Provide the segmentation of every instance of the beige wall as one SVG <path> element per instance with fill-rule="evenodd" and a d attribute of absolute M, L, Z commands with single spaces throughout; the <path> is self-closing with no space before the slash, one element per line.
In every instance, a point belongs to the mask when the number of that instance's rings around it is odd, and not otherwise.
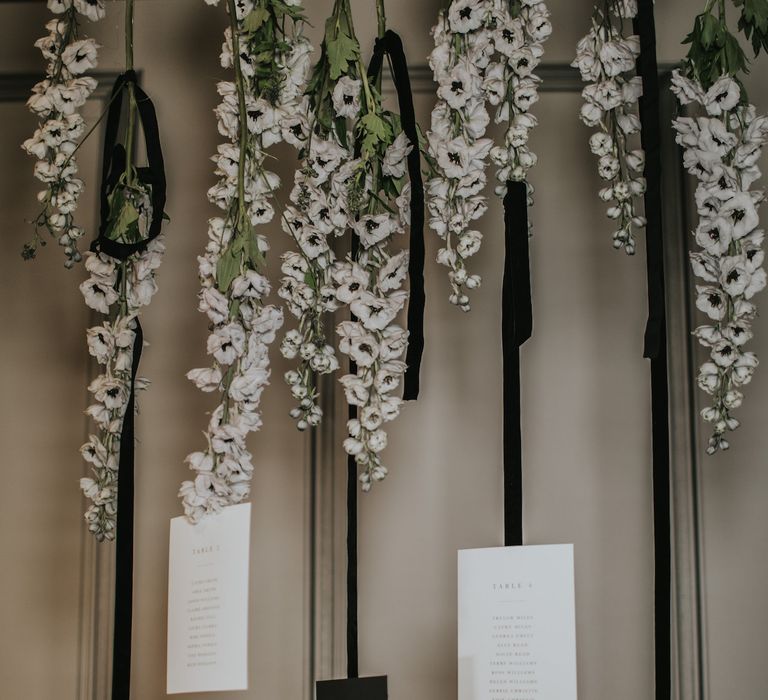
<path fill-rule="evenodd" d="M 536 335 L 523 351 L 527 542 L 576 542 L 580 694 L 589 700 L 647 700 L 652 694 L 652 562 L 647 364 L 641 357 L 645 301 L 644 256 L 629 259 L 610 250 L 610 228 L 594 195 L 598 185 L 574 95 L 545 94 L 537 110 L 542 122 L 533 146 L 542 159 L 532 178 L 537 188 L 533 253 Z M 389 673 L 392 700 L 455 698 L 455 550 L 501 543 L 500 291 L 502 238 L 498 203 L 485 220 L 485 246 L 475 263 L 486 279 L 469 316 L 447 305 L 443 269 L 428 267 L 428 308 L 423 400 L 406 408 L 386 452 L 392 477 L 361 502 L 361 668 L 366 673 Z M 82 272 L 65 273 L 58 250 L 49 246 L 35 265 L 23 265 L 14 253 L 27 232 L 21 221 L 35 212 L 29 160 L 17 148 L 34 123 L 19 104 L 0 106 L 0 212 L 6 253 L 0 260 L 2 341 L 3 390 L 0 399 L 4 481 L 0 494 L 0 550 L 6 563 L 0 571 L 0 696 L 28 700 L 76 697 L 81 540 L 78 447 L 86 427 L 81 415 L 87 369 L 83 333 L 88 316 L 75 288 Z M 139 429 L 134 696 L 143 700 L 164 697 L 167 519 L 180 513 L 175 492 L 185 473 L 182 457 L 197 444 L 209 404 L 182 376 L 203 361 L 205 324 L 196 310 L 195 256 L 205 243 L 205 221 L 212 211 L 204 200 L 217 138 L 212 113 L 223 14 L 196 0 L 145 0 L 137 4 L 136 56 L 163 126 L 169 181 L 168 255 L 160 274 L 161 290 L 146 315 L 147 350 L 142 370 L 154 383 L 143 399 Z M 702 463 L 708 673 L 712 699 L 751 700 L 768 695 L 768 675 L 760 644 L 768 619 L 762 593 L 768 585 L 768 570 L 761 555 L 768 530 L 767 439 L 760 422 L 768 405 L 768 379 L 757 373 L 731 453 Z M 251 689 L 243 698 L 293 700 L 302 695 L 306 628 L 307 483 L 304 473 L 306 443 L 285 415 L 290 401 L 277 373 L 266 403 L 265 431 L 252 441 L 258 465 L 254 488 Z M 0 72 L 40 70 L 40 58 L 31 46 L 48 15 L 42 5 L 17 2 L 0 6 Z M 388 0 L 391 25 L 403 35 L 411 64 L 423 63 L 439 0 Z M 587 0 L 550 0 L 557 32 L 547 47 L 550 62 L 568 62 L 586 23 Z M 660 60 L 675 61 L 682 55 L 679 44 L 700 2 L 680 0 L 658 5 Z M 122 3 L 109 3 L 110 15 L 99 29 L 103 70 L 120 68 Z M 355 0 L 359 29 L 368 48 L 373 35 L 372 3 Z M 315 37 L 331 2 L 308 1 Z M 765 112 L 768 94 L 754 75 L 752 92 Z M 420 94 L 416 108 L 426 125 L 431 99 Z M 768 344 L 764 318 L 757 329 L 756 351 Z M 95 143 L 81 161 L 94 169 Z M 93 200 L 84 200 L 83 212 L 92 223 Z M 284 235 L 275 230 L 276 255 Z M 430 262 L 437 246 L 429 233 Z"/>

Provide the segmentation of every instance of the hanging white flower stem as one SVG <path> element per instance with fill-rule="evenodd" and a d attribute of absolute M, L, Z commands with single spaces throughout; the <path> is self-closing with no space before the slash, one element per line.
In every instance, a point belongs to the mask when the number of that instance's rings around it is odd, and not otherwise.
<path fill-rule="evenodd" d="M 683 150 L 686 170 L 697 178 L 696 201 L 699 219 L 694 235 L 698 248 L 690 254 L 693 271 L 702 283 L 697 286 L 696 306 L 709 320 L 693 332 L 711 356 L 699 369 L 698 384 L 711 398 L 713 404 L 702 409 L 702 418 L 713 426 L 707 449 L 710 454 L 729 448 L 727 433 L 739 427 L 739 422 L 731 413 L 743 403 L 743 387 L 750 382 L 758 363 L 756 355 L 745 348 L 753 336 L 752 323 L 758 312 L 752 298 L 766 286 L 763 245 L 764 232 L 760 227 L 758 208 L 765 199 L 764 190 L 752 188 L 761 175 L 758 164 L 768 137 L 768 117 L 756 113 L 738 76 L 747 71 L 747 60 L 736 37 L 728 31 L 724 2 L 709 0 L 687 40 L 691 47 L 684 70 L 673 74 L 673 90 L 682 106 L 695 105 L 698 115 L 681 117 L 672 122 Z M 755 16 L 743 14 L 740 26 L 753 40 L 756 52 L 767 44 L 768 22 L 764 28 L 752 23 Z M 768 1 L 757 0 L 759 15 L 768 18 Z"/>
<path fill-rule="evenodd" d="M 292 413 L 301 430 L 321 421 L 316 375 L 334 372 L 339 366 L 333 347 L 326 342 L 328 315 L 342 306 L 349 308 L 352 319 L 338 324 L 339 350 L 355 362 L 355 372 L 341 377 L 348 403 L 357 407 L 360 418 L 349 422 L 349 437 L 343 445 L 362 467 L 361 480 L 364 490 L 387 474 L 380 457 L 388 439 L 382 425 L 398 416 L 402 400 L 394 395 L 406 367 L 402 359 L 409 334 L 394 322 L 409 296 L 401 288 L 407 274 L 409 253 L 390 250 L 394 234 L 403 233 L 410 220 L 410 194 L 406 158 L 412 147 L 402 130 L 398 115 L 382 108 L 379 87 L 369 82 L 354 29 L 349 0 L 336 0 L 326 27 L 320 60 L 314 69 L 308 88 L 310 106 L 307 144 L 300 146 L 301 166 L 297 172 L 284 227 L 297 240 L 298 250 L 284 256 L 281 294 L 300 325 L 287 334 L 281 349 L 287 358 L 299 357 L 299 366 L 285 375 L 299 406 Z M 328 238 L 344 236 L 349 231 L 353 242 L 344 258 L 338 260 Z M 376 0 L 380 34 L 385 30 L 383 1 Z"/>
<path fill-rule="evenodd" d="M 537 159 L 528 147 L 529 135 L 538 122 L 529 110 L 537 102 L 539 79 L 534 72 L 543 54 L 543 44 L 552 33 L 547 5 L 539 0 L 453 0 L 447 9 L 442 10 L 433 32 L 435 47 L 430 56 L 430 64 L 438 86 L 438 102 L 432 113 L 431 129 L 428 134 L 430 158 L 433 176 L 429 183 L 430 226 L 446 244 L 438 252 L 438 262 L 448 268 L 452 291 L 449 300 L 466 312 L 471 308 L 467 291 L 480 286 L 481 276 L 468 273 L 467 260 L 479 251 L 483 235 L 470 227 L 488 210 L 484 192 L 489 156 L 497 167 L 497 195 L 505 196 L 508 181 L 524 181 Z M 488 104 L 496 107 L 495 123 L 508 123 L 503 146 L 495 147 L 486 134 L 490 119 Z"/>
<path fill-rule="evenodd" d="M 349 226 L 348 184 L 352 171 L 352 137 L 347 131 L 347 119 L 355 114 L 360 104 L 360 82 L 357 78 L 359 48 L 353 33 L 345 2 L 337 0 L 327 24 L 319 62 L 314 68 L 307 90 L 308 107 L 296 114 L 288 125 L 291 131 L 286 138 L 299 148 L 299 162 L 282 227 L 296 242 L 296 250 L 283 255 L 281 284 L 278 295 L 285 300 L 291 314 L 298 320 L 298 326 L 287 333 L 281 345 L 282 354 L 287 359 L 297 359 L 297 368 L 285 373 L 285 380 L 298 404 L 290 413 L 301 430 L 318 425 L 323 417 L 319 402 L 318 376 L 335 372 L 339 366 L 333 346 L 327 342 L 327 327 L 330 315 L 339 308 L 334 279 L 336 256 L 330 241 L 345 234 Z"/>
<path fill-rule="evenodd" d="M 270 378 L 268 350 L 284 320 L 281 310 L 264 302 L 271 289 L 264 270 L 268 241 L 256 228 L 273 220 L 275 195 L 280 183 L 276 174 L 264 168 L 268 147 L 280 141 L 301 142 L 306 138 L 304 90 L 311 47 L 301 33 L 304 17 L 298 0 L 227 0 L 230 26 L 226 31 L 221 60 L 223 68 L 234 68 L 235 82 L 219 82 L 218 91 L 224 100 L 216 110 L 219 132 L 229 139 L 213 158 L 220 181 L 208 191 L 209 199 L 225 213 L 209 221 L 208 244 L 199 261 L 201 288 L 199 310 L 207 315 L 212 329 L 206 344 L 213 366 L 188 372 L 188 376 L 202 391 L 219 393 L 219 405 L 212 413 L 206 433 L 206 449 L 188 455 L 187 462 L 196 475 L 193 481 L 184 481 L 180 491 L 186 515 L 194 522 L 248 497 L 253 470 L 252 457 L 246 446 L 246 436 L 261 427 L 260 397 Z"/>
<path fill-rule="evenodd" d="M 165 247 L 161 236 L 150 242 L 144 250 L 131 256 L 126 261 L 118 261 L 103 253 L 87 253 L 85 265 L 90 277 L 79 287 L 87 305 L 107 318 L 87 331 L 88 350 L 101 367 L 103 372 L 87 387 L 94 400 L 86 411 L 95 424 L 95 431 L 81 448 L 81 453 L 91 469 L 93 476 L 81 479 L 81 489 L 92 502 L 85 515 L 90 530 L 99 541 L 114 539 L 117 507 L 118 471 L 122 426 L 131 391 L 133 348 L 136 335 L 136 322 L 142 308 L 149 304 L 157 290 L 155 275 L 161 263 Z M 129 128 L 126 133 L 126 167 L 110 196 L 109 222 L 105 237 L 120 243 L 134 243 L 146 238 L 153 215 L 150 188 L 139 180 L 131 158 L 137 109 L 132 85 L 125 88 L 128 93 Z M 133 68 L 133 18 L 134 0 L 126 0 L 126 70 Z M 146 389 L 150 382 L 138 377 L 133 387 L 138 391 Z"/>
<path fill-rule="evenodd" d="M 609 204 L 608 217 L 616 222 L 616 229 L 613 235 L 613 247 L 633 256 L 636 249 L 635 231 L 645 227 L 646 219 L 638 213 L 638 205 L 646 189 L 644 177 L 645 155 L 639 144 L 640 121 L 637 113 L 638 101 L 642 93 L 642 79 L 635 74 L 636 62 L 640 52 L 640 45 L 638 36 L 626 34 L 625 24 L 637 15 L 637 4 L 635 0 L 599 0 L 594 9 L 590 31 L 578 44 L 576 58 L 572 65 L 580 70 L 582 80 L 587 84 L 582 93 L 585 102 L 581 110 L 581 119 L 587 126 L 600 128 L 590 139 L 590 148 L 598 158 L 598 173 L 607 184 L 599 193 L 600 199 Z"/>
<path fill-rule="evenodd" d="M 349 61 L 356 62 L 359 78 L 352 82 L 339 83 L 334 90 L 333 101 L 337 116 L 349 115 L 359 157 L 349 163 L 342 176 L 346 179 L 348 221 L 355 243 L 346 259 L 335 264 L 333 273 L 338 301 L 349 306 L 352 318 L 337 325 L 340 350 L 354 362 L 355 371 L 340 378 L 348 403 L 357 407 L 357 418 L 348 421 L 349 436 L 343 446 L 361 468 L 360 480 L 363 490 L 369 490 L 374 482 L 384 479 L 388 472 L 380 457 L 387 444 L 385 424 L 394 420 L 401 411 L 402 399 L 395 395 L 407 366 L 402 358 L 407 347 L 408 332 L 395 322 L 408 299 L 408 292 L 401 288 L 408 272 L 409 251 L 394 251 L 394 235 L 404 233 L 410 222 L 410 186 L 407 173 L 407 157 L 413 146 L 402 129 L 399 115 L 383 108 L 379 88 L 370 82 L 358 49 Z M 380 34 L 385 28 L 383 3 L 377 2 Z M 348 0 L 344 4 L 351 34 L 354 39 Z"/>
<path fill-rule="evenodd" d="M 48 0 L 48 8 L 57 16 L 45 25 L 50 33 L 35 43 L 47 61 L 46 78 L 35 85 L 27 104 L 40 121 L 34 135 L 23 143 L 22 148 L 37 159 L 33 174 L 46 185 L 37 195 L 42 209 L 33 222 L 35 228 L 33 238 L 23 247 L 22 256 L 26 259 L 34 258 L 39 247 L 46 245 L 46 240 L 39 230 L 44 229 L 64 248 L 66 258 L 65 266 L 69 268 L 82 259 L 76 243 L 83 235 L 83 230 L 74 224 L 74 216 L 84 183 L 76 177 L 78 170 L 74 155 L 86 124 L 78 111 L 85 103 L 96 87 L 98 82 L 84 73 L 96 67 L 98 46 L 93 39 L 81 37 L 80 16 L 96 22 L 106 16 L 102 0 Z"/>

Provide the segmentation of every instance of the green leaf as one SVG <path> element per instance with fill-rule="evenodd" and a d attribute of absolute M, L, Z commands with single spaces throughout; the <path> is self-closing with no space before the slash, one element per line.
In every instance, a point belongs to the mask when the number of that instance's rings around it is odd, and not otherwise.
<path fill-rule="evenodd" d="M 239 275 L 240 271 L 241 256 L 235 252 L 230 247 L 222 253 L 217 265 L 216 276 L 217 287 L 221 293 L 226 293 L 234 279 Z"/>
<path fill-rule="evenodd" d="M 257 234 L 255 228 L 253 228 L 250 233 L 247 243 L 247 254 L 252 268 L 256 268 L 262 265 L 264 261 L 264 255 L 259 247 Z"/>
<path fill-rule="evenodd" d="M 326 45 L 328 59 L 330 66 L 330 78 L 335 81 L 348 72 L 348 65 L 356 60 L 359 56 L 360 51 L 358 41 L 341 29 L 332 37 L 326 37 L 327 44 Z"/>
<path fill-rule="evenodd" d="M 387 144 L 391 142 L 392 138 L 392 131 L 390 126 L 379 114 L 371 112 L 363 116 L 360 120 L 358 128 L 359 134 L 362 138 L 362 142 L 361 147 L 364 155 L 372 155 L 380 144 Z"/>
<path fill-rule="evenodd" d="M 271 4 L 277 18 L 288 15 L 290 17 L 294 20 L 301 20 L 306 22 L 306 18 L 304 17 L 303 8 L 299 5 L 289 5 L 282 0 L 271 0 Z"/>
<path fill-rule="evenodd" d="M 247 32 L 252 33 L 257 32 L 270 17 L 269 11 L 263 7 L 256 7 L 243 19 L 243 29 Z"/>
<path fill-rule="evenodd" d="M 132 203 L 127 197 L 122 187 L 117 187 L 109 197 L 110 209 L 105 236 L 111 240 L 127 243 L 136 242 L 140 239 L 138 222 L 139 216 L 138 212 Z"/>
<path fill-rule="evenodd" d="M 710 48 L 715 42 L 719 32 L 720 26 L 720 22 L 712 14 L 709 14 L 701 16 L 701 20 L 700 37 L 702 45 L 706 48 Z"/>

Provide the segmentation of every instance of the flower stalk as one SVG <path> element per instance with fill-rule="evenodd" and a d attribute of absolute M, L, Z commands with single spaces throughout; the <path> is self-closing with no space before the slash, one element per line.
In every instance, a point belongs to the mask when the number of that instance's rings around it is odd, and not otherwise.
<path fill-rule="evenodd" d="M 21 257 L 32 260 L 47 240 L 41 231 L 46 231 L 64 250 L 66 267 L 71 268 L 83 258 L 77 244 L 85 232 L 75 224 L 74 218 L 84 183 L 76 177 L 78 169 L 74 155 L 79 147 L 85 124 L 79 111 L 96 87 L 96 81 L 85 74 L 97 65 L 98 46 L 94 40 L 79 36 L 82 17 L 98 22 L 105 14 L 101 0 L 90 2 L 83 0 L 49 0 L 48 6 L 55 16 L 46 26 L 50 33 L 35 43 L 47 61 L 46 77 L 33 88 L 27 107 L 39 118 L 39 124 L 33 136 L 23 143 L 22 148 L 37 159 L 33 175 L 46 186 L 37 194 L 42 209 L 33 221 L 34 230 L 31 240 L 24 245 Z"/>
<path fill-rule="evenodd" d="M 88 350 L 102 368 L 102 373 L 87 387 L 94 400 L 85 413 L 92 419 L 95 429 L 81 449 L 81 454 L 90 467 L 91 475 L 80 480 L 81 488 L 91 503 L 85 514 L 89 529 L 98 541 L 109 541 L 115 538 L 121 436 L 123 424 L 132 388 L 139 392 L 150 386 L 147 379 L 138 376 L 134 384 L 132 373 L 133 354 L 138 318 L 143 308 L 149 304 L 157 291 L 156 272 L 162 261 L 165 247 L 161 235 L 126 259 L 117 260 L 101 252 L 88 252 L 85 265 L 90 277 L 80 286 L 86 305 L 104 316 L 103 322 L 87 330 Z M 136 128 L 136 107 L 132 81 L 128 81 L 125 88 L 128 93 L 128 124 L 125 135 L 126 166 L 120 179 L 108 194 L 109 210 L 105 231 L 106 238 L 125 244 L 134 244 L 146 239 L 153 216 L 151 187 L 139 180 L 132 158 Z M 125 70 L 133 69 L 133 37 L 134 1 L 128 0 L 126 4 L 125 27 Z"/>
<path fill-rule="evenodd" d="M 222 66 L 233 70 L 233 80 L 219 83 L 218 90 L 223 102 L 215 109 L 219 132 L 228 139 L 213 158 L 219 180 L 208 192 L 209 200 L 222 210 L 222 216 L 209 220 L 208 245 L 199 260 L 200 292 L 199 310 L 207 316 L 211 330 L 206 346 L 213 366 L 191 370 L 187 376 L 203 391 L 217 394 L 218 403 L 208 423 L 205 448 L 186 457 L 195 479 L 183 483 L 180 490 L 186 516 L 193 522 L 248 498 L 254 466 L 245 442 L 248 434 L 261 428 L 260 398 L 270 379 L 269 348 L 283 322 L 282 310 L 265 302 L 271 285 L 263 273 L 268 241 L 258 228 L 274 219 L 279 178 L 264 167 L 270 146 L 281 141 L 306 141 L 304 93 L 309 65 L 310 45 L 302 35 L 303 11 L 299 3 L 265 0 L 255 3 L 226 0 L 229 20 L 221 55 Z"/>
<path fill-rule="evenodd" d="M 636 252 L 636 232 L 646 226 L 646 220 L 639 210 L 639 205 L 646 188 L 644 176 L 645 155 L 639 144 L 640 122 L 637 112 L 637 104 L 642 92 L 642 80 L 636 73 L 636 64 L 640 51 L 639 37 L 625 33 L 625 24 L 636 16 L 637 4 L 606 0 L 594 8 L 590 32 L 578 42 L 576 58 L 572 65 L 580 70 L 582 79 L 586 85 L 582 92 L 584 100 L 580 115 L 581 120 L 589 127 L 599 127 L 589 141 L 591 151 L 598 157 L 598 174 L 607 184 L 599 192 L 600 200 L 610 204 L 607 214 L 615 223 L 616 228 L 613 234 L 613 246 L 631 256 Z"/>
<path fill-rule="evenodd" d="M 504 197 L 508 181 L 526 181 L 528 173 L 538 160 L 528 146 L 530 134 L 538 122 L 530 110 L 537 101 L 540 79 L 534 72 L 544 53 L 544 44 L 553 31 L 545 2 L 530 1 L 510 3 L 506 0 L 454 0 L 440 14 L 433 32 L 435 47 L 429 58 L 438 88 L 438 103 L 433 111 L 428 139 L 432 177 L 429 182 L 429 224 L 443 242 L 437 257 L 438 263 L 447 267 L 451 290 L 449 301 L 464 311 L 470 310 L 469 292 L 481 286 L 481 276 L 469 273 L 469 261 L 480 249 L 483 235 L 473 227 L 488 209 L 484 191 L 487 180 L 486 171 L 490 160 L 496 167 L 496 195 Z M 494 122 L 507 125 L 503 145 L 495 145 L 486 135 L 491 119 L 488 106 L 495 107 Z"/>
<path fill-rule="evenodd" d="M 711 454 L 730 448 L 729 434 L 741 425 L 732 413 L 744 403 L 744 387 L 749 384 L 759 363 L 756 354 L 745 349 L 753 336 L 752 325 L 758 310 L 753 298 L 766 287 L 764 237 L 757 208 L 766 200 L 764 190 L 753 188 L 761 176 L 759 162 L 768 138 L 768 117 L 759 114 L 750 102 L 741 78 L 748 70 L 748 62 L 737 38 L 728 29 L 724 0 L 708 1 L 685 42 L 691 45 L 684 69 L 673 73 L 673 91 L 681 105 L 696 116 L 683 115 L 673 122 L 678 144 L 684 149 L 684 164 L 689 173 L 697 178 L 696 201 L 699 220 L 693 233 L 697 247 L 689 254 L 693 272 L 698 279 L 696 305 L 707 320 L 693 332 L 709 355 L 699 368 L 698 385 L 712 400 L 701 412 L 702 419 L 713 427 L 706 451 Z M 768 1 L 757 0 L 753 3 L 733 3 L 741 9 L 740 28 L 751 41 L 756 55 L 768 46 Z"/>

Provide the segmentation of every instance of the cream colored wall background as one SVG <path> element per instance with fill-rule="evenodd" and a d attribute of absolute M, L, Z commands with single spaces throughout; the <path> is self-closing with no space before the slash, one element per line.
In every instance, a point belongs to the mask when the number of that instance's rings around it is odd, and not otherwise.
<path fill-rule="evenodd" d="M 610 249 L 610 228 L 594 195 L 598 186 L 575 95 L 545 94 L 537 109 L 542 124 L 533 144 L 542 159 L 532 178 L 537 188 L 532 246 L 536 335 L 524 351 L 527 542 L 576 542 L 580 696 L 589 700 L 646 700 L 653 695 L 652 586 L 648 368 L 641 356 L 645 300 L 644 256 L 628 259 Z M 455 698 L 455 550 L 501 543 L 501 407 L 499 328 L 502 237 L 498 204 L 484 220 L 485 247 L 474 263 L 486 278 L 469 316 L 448 306 L 443 271 L 432 262 L 436 244 L 429 234 L 427 341 L 421 402 L 409 406 L 392 432 L 387 458 L 392 477 L 361 501 L 361 671 L 389 673 L 392 700 Z M 31 162 L 17 148 L 34 123 L 19 104 L 0 106 L 0 215 L 5 253 L 0 258 L 3 390 L 0 396 L 0 442 L 4 453 L 0 511 L 0 695 L 15 700 L 76 699 L 79 561 L 83 545 L 77 480 L 83 470 L 76 451 L 87 425 L 81 416 L 87 372 L 83 332 L 88 317 L 76 288 L 82 273 L 63 271 L 59 250 L 50 245 L 35 264 L 23 264 L 15 255 L 27 232 L 22 220 L 35 214 Z M 159 276 L 161 290 L 146 315 L 147 350 L 141 370 L 153 380 L 139 422 L 134 698 L 164 698 L 168 518 L 180 513 L 175 492 L 186 474 L 182 457 L 197 444 L 210 403 L 184 380 L 184 371 L 204 361 L 205 322 L 196 311 L 195 256 L 205 243 L 206 189 L 214 182 L 208 157 L 218 142 L 213 117 L 223 14 L 196 0 L 144 0 L 137 5 L 136 60 L 161 117 L 169 178 L 168 255 Z M 761 644 L 768 620 L 764 597 L 768 576 L 763 554 L 768 530 L 765 410 L 768 405 L 768 379 L 757 373 L 731 454 L 703 461 L 702 481 L 710 699 L 753 700 L 768 696 L 768 675 Z M 253 700 L 293 700 L 302 697 L 307 615 L 305 580 L 310 528 L 306 518 L 305 442 L 285 415 L 291 403 L 279 377 L 282 366 L 275 353 L 276 371 L 266 404 L 265 431 L 251 442 L 259 464 L 254 483 L 251 680 Z M 49 16 L 41 3 L 10 2 L 0 5 L 0 72 L 40 71 L 40 57 L 31 45 Z M 411 64 L 424 63 L 438 0 L 388 0 L 390 24 L 403 35 Z M 588 0 L 550 0 L 556 33 L 547 46 L 549 62 L 568 62 L 587 22 Z M 682 57 L 680 43 L 700 2 L 657 2 L 660 60 L 671 62 Z M 101 69 L 120 70 L 122 2 L 109 2 L 110 17 L 95 32 L 103 46 Z M 370 48 L 374 29 L 372 2 L 353 0 L 364 47 Z M 318 29 L 331 0 L 310 0 L 308 14 Z M 754 74 L 751 95 L 768 111 L 768 93 Z M 756 351 L 768 349 L 768 328 L 757 328 Z M 431 105 L 427 94 L 416 99 L 423 125 Z M 82 213 L 93 231 L 93 199 L 84 199 Z M 284 243 L 276 226 L 274 262 Z M 80 161 L 95 164 L 95 143 Z M 92 165 L 87 176 L 92 194 L 97 179 Z"/>

